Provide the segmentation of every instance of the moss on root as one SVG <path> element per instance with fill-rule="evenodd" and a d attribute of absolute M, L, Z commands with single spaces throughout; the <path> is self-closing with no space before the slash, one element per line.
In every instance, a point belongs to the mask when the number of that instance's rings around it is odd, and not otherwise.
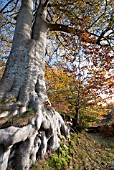
<path fill-rule="evenodd" d="M 22 127 L 28 124 L 31 119 L 35 116 L 35 111 L 33 110 L 28 110 L 23 114 L 21 115 L 9 116 L 1 118 L 0 119 L 0 129 L 5 128 L 12 126 L 18 127 Z"/>

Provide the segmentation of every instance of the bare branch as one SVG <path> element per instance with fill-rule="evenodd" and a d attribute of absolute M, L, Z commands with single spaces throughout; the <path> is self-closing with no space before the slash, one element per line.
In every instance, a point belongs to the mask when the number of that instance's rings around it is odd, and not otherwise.
<path fill-rule="evenodd" d="M 11 0 L 1 9 L 0 13 L 1 12 L 12 2 L 14 1 L 12 0 Z"/>
<path fill-rule="evenodd" d="M 105 14 L 107 7 L 107 0 L 106 1 L 105 8 L 103 13 L 91 24 L 88 28 L 89 30 L 101 17 Z"/>
<path fill-rule="evenodd" d="M 46 0 L 44 4 L 44 7 L 46 7 L 49 1 L 50 0 Z"/>
<path fill-rule="evenodd" d="M 90 29 L 101 17 L 106 13 L 101 14 L 90 26 L 86 29 Z"/>
<path fill-rule="evenodd" d="M 49 1 L 50 0 L 44 0 L 46 1 L 42 0 L 39 0 L 39 5 L 43 5 L 44 9 L 46 7 Z"/>
<path fill-rule="evenodd" d="M 18 0 L 15 2 L 15 6 L 10 10 L 4 11 L 3 14 L 12 12 L 15 8 L 17 5 L 19 0 Z"/>
<path fill-rule="evenodd" d="M 103 32 L 102 30 L 102 32 L 98 38 L 96 43 L 100 45 L 100 42 L 104 35 L 108 30 L 110 30 L 108 26 Z"/>

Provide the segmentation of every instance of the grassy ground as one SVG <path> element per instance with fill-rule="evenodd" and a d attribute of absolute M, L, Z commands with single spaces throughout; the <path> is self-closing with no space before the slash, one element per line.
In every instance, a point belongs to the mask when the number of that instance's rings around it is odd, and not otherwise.
<path fill-rule="evenodd" d="M 114 170 L 114 138 L 105 138 L 95 134 L 76 134 L 71 137 L 71 141 L 67 141 L 65 145 L 64 146 L 64 142 L 63 142 L 59 151 L 59 152 L 49 155 L 51 156 L 46 156 L 46 160 L 39 160 L 36 164 L 31 170 Z"/>

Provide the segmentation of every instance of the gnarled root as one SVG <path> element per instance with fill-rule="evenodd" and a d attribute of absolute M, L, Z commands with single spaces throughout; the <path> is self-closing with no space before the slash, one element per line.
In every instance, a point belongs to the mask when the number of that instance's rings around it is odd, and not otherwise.
<path fill-rule="evenodd" d="M 59 146 L 60 141 L 59 136 L 61 135 L 68 136 L 69 134 L 68 128 L 66 126 L 61 116 L 51 107 L 47 109 L 44 105 L 40 103 L 40 105 L 37 103 L 39 107 L 35 110 L 37 110 L 36 115 L 34 115 L 31 121 L 29 119 L 29 121 L 26 125 L 18 127 L 14 126 L 15 124 L 11 126 L 4 128 L 0 129 L 0 170 L 12 169 L 19 170 L 28 170 L 35 162 L 38 157 L 40 158 L 44 158 L 44 156 L 47 150 L 51 151 L 55 151 Z"/>

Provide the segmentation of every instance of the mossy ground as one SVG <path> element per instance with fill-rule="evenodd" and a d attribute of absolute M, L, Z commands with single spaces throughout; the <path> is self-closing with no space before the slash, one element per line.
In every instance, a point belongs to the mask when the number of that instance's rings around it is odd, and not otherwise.
<path fill-rule="evenodd" d="M 106 138 L 101 136 L 97 134 L 93 134 L 82 133 L 78 134 L 74 134 L 72 135 L 70 143 L 66 141 L 66 146 L 70 147 L 69 148 L 69 150 L 65 149 L 67 150 L 61 154 L 61 155 L 57 153 L 51 154 L 50 156 L 46 156 L 46 158 L 47 159 L 38 161 L 34 167 L 30 170 L 114 170 L 114 139 L 113 137 L 109 138 Z M 64 149 L 63 145 L 62 148 L 63 149 Z M 66 151 L 66 155 L 65 153 Z"/>

